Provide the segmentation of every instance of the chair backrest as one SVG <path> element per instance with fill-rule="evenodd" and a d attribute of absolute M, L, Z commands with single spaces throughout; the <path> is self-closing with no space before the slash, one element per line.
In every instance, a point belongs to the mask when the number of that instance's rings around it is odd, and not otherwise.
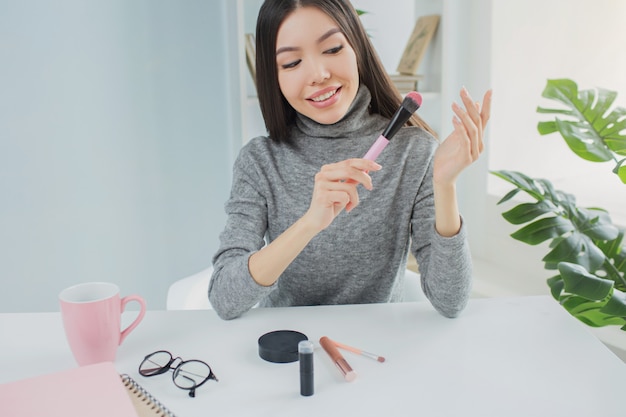
<path fill-rule="evenodd" d="M 208 299 L 208 290 L 209 284 L 213 271 L 213 267 L 211 266 L 193 275 L 177 281 L 170 285 L 167 296 L 166 307 L 169 310 L 182 310 L 205 309 L 211 309 L 212 307 Z"/>
<path fill-rule="evenodd" d="M 404 301 L 423 301 L 427 300 L 427 299 L 422 290 L 420 274 L 408 269 L 405 271 L 404 282 Z"/>

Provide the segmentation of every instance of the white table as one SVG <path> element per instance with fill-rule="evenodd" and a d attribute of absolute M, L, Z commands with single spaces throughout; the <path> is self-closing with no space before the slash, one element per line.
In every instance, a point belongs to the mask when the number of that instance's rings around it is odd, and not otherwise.
<path fill-rule="evenodd" d="M 256 309 L 233 321 L 223 321 L 211 310 L 187 311 L 149 311 L 144 320 L 119 349 L 116 364 L 118 371 L 130 375 L 179 416 L 340 416 L 534 416 L 625 416 L 626 412 L 624 393 L 626 365 L 607 349 L 584 325 L 573 318 L 549 297 L 474 299 L 458 319 L 447 319 L 436 313 L 428 303 L 413 303 Z M 0 314 L 0 383 L 66 369 L 76 366 L 64 336 L 60 315 L 56 313 Z M 299 330 L 315 342 L 315 395 L 307 398 L 299 395 L 298 363 L 274 364 L 258 358 L 257 338 L 264 333 L 281 329 Z M 185 359 L 203 359 L 211 365 L 220 382 L 210 381 L 198 389 L 196 399 L 174 386 L 170 374 L 147 378 L 138 375 L 136 368 L 145 354 L 163 348 Z M 345 351 L 345 357 L 359 375 L 353 383 L 345 382 L 317 341 L 324 335 L 336 340 L 386 357 L 386 363 L 380 363 Z"/>

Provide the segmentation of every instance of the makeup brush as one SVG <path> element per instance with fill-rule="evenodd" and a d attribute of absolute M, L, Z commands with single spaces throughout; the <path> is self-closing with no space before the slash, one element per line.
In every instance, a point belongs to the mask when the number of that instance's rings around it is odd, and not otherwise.
<path fill-rule="evenodd" d="M 385 358 L 381 356 L 350 346 L 344 344 L 333 340 L 332 342 L 339 348 L 352 352 L 356 354 L 364 356 L 382 363 L 383 362 L 385 362 Z"/>
<path fill-rule="evenodd" d="M 407 94 L 404 99 L 399 108 L 393 116 L 390 122 L 384 131 L 378 138 L 363 158 L 374 161 L 386 146 L 392 138 L 407 121 L 411 116 L 422 104 L 422 95 L 414 91 Z"/>

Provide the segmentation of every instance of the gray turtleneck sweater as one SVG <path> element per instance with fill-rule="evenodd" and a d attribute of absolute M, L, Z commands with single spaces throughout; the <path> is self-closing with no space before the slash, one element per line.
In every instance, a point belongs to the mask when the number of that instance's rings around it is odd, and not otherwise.
<path fill-rule="evenodd" d="M 445 238 L 435 232 L 432 175 L 432 160 L 438 142 L 429 134 L 418 127 L 402 127 L 377 159 L 383 169 L 371 173 L 374 188 L 370 192 L 359 186 L 360 203 L 353 211 L 340 213 L 330 226 L 314 237 L 272 286 L 261 286 L 254 281 L 248 269 L 248 260 L 251 255 L 279 236 L 309 209 L 315 177 L 322 165 L 363 156 L 388 124 L 388 120 L 379 115 L 369 115 L 368 108 L 371 97 L 367 88 L 362 86 L 346 116 L 334 125 L 322 125 L 300 114 L 292 131 L 293 145 L 278 143 L 266 137 L 256 137 L 242 148 L 234 165 L 231 195 L 226 204 L 227 222 L 220 236 L 220 246 L 213 259 L 214 270 L 209 289 L 209 299 L 219 316 L 225 319 L 236 318 L 257 304 L 264 307 L 392 302 L 401 301 L 408 250 L 412 250 L 419 265 L 423 291 L 434 307 L 444 316 L 455 317 L 467 304 L 471 283 L 471 259 L 464 225 L 456 236 Z"/>

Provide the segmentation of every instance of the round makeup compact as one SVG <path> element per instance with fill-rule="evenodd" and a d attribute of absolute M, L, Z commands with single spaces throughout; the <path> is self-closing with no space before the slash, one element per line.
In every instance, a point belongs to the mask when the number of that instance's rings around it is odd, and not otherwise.
<path fill-rule="evenodd" d="M 262 335 L 258 340 L 258 344 L 259 356 L 264 360 L 275 363 L 286 363 L 298 361 L 299 357 L 298 348 L 299 341 L 308 340 L 307 336 L 299 332 L 290 330 L 277 330 Z"/>

